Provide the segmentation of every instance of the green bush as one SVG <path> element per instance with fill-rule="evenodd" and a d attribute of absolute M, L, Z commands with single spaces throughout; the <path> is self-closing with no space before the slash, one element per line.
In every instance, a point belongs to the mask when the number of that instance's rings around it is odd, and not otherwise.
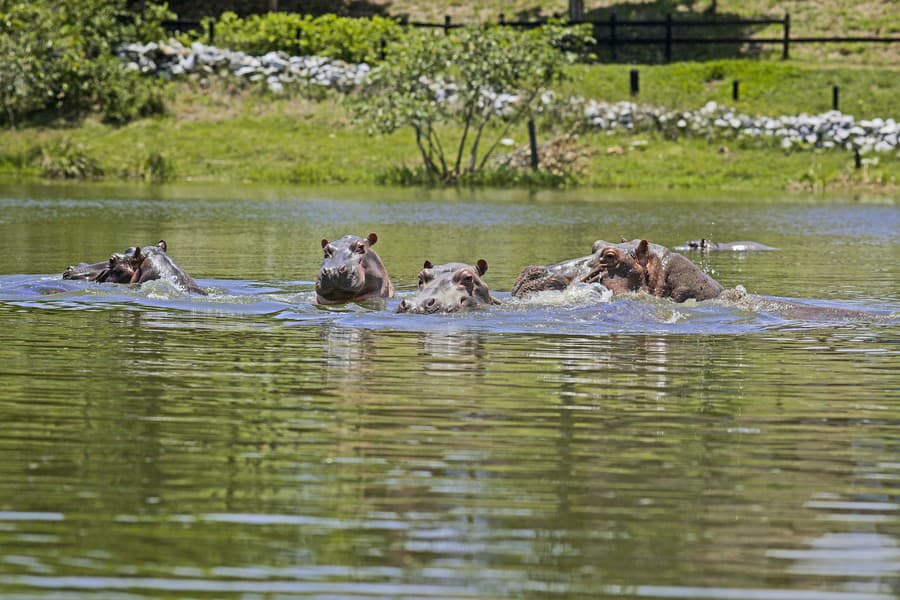
<path fill-rule="evenodd" d="M 156 82 L 137 83 L 134 78 L 125 76 L 123 68 L 113 54 L 116 47 L 124 41 L 158 39 L 163 33 L 158 23 L 167 13 L 164 5 L 149 5 L 142 16 L 126 11 L 126 0 L 87 0 L 79 2 L 57 2 L 46 0 L 23 2 L 0 0 L 0 90 L 0 100 L 4 104 L 0 122 L 13 127 L 20 121 L 42 113 L 79 115 L 94 110 L 109 115 L 114 122 L 161 110 L 161 100 L 149 91 Z M 125 111 L 128 102 L 134 105 Z"/>
<path fill-rule="evenodd" d="M 216 44 L 253 55 L 261 55 L 271 51 L 283 51 L 291 55 L 320 55 L 355 63 L 379 61 L 382 46 L 402 37 L 403 28 L 393 20 L 377 16 L 364 19 L 339 17 L 335 15 L 324 15 L 316 18 L 289 13 L 270 13 L 263 15 L 253 15 L 244 19 L 231 12 L 224 12 L 216 24 Z"/>
<path fill-rule="evenodd" d="M 87 149 L 80 144 L 74 143 L 65 138 L 57 143 L 49 146 L 44 146 L 39 149 L 39 165 L 44 176 L 53 179 L 100 179 L 104 173 L 97 159 L 93 157 Z"/>

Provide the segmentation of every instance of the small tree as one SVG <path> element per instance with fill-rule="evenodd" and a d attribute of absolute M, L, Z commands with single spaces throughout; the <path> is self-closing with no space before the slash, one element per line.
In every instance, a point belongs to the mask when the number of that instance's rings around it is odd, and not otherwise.
<path fill-rule="evenodd" d="M 430 177 L 446 182 L 452 182 L 482 169 L 510 127 L 531 111 L 548 85 L 561 79 L 568 56 L 559 49 L 563 40 L 572 34 L 559 26 L 546 26 L 523 33 L 502 27 L 486 26 L 456 30 L 449 35 L 410 34 L 389 49 L 387 60 L 372 73 L 370 87 L 360 100 L 358 114 L 375 132 L 388 133 L 407 126 L 413 129 L 424 167 Z M 485 136 L 489 131 L 495 134 L 491 142 L 486 142 Z M 491 130 L 488 125 L 499 121 L 503 126 Z"/>

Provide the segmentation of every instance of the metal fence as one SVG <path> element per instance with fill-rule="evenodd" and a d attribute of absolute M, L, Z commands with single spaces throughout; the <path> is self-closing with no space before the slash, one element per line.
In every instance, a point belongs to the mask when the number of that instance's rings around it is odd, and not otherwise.
<path fill-rule="evenodd" d="M 619 50 L 625 47 L 655 45 L 662 47 L 665 61 L 671 62 L 675 46 L 721 44 L 781 45 L 782 60 L 790 58 L 790 49 L 793 44 L 814 43 L 870 43 L 887 44 L 900 42 L 900 37 L 866 36 L 837 37 L 833 36 L 807 36 L 791 37 L 791 16 L 788 12 L 782 18 L 730 19 L 675 19 L 670 13 L 661 19 L 618 19 L 615 13 L 611 13 L 607 19 L 598 19 L 566 22 L 567 26 L 588 24 L 592 26 L 596 47 L 609 49 L 613 62 L 618 60 Z M 781 25 L 783 35 L 776 37 L 761 37 L 729 35 L 710 37 L 683 35 L 682 31 L 693 29 L 715 30 L 728 27 L 747 27 Z M 175 20 L 162 22 L 163 27 L 170 31 L 205 30 L 210 44 L 215 42 L 215 20 L 210 18 L 203 21 Z M 408 27 L 441 29 L 446 33 L 468 25 L 463 23 L 454 23 L 450 16 L 445 16 L 443 23 L 418 22 L 401 19 L 399 23 Z M 498 25 L 520 28 L 537 28 L 547 21 L 508 21 L 501 13 Z"/>

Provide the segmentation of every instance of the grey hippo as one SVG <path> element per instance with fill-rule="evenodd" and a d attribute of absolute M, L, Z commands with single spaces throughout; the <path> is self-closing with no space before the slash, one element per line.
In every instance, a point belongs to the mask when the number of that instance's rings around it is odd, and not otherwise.
<path fill-rule="evenodd" d="M 324 305 L 340 304 L 374 298 L 391 298 L 395 293 L 386 269 L 379 256 L 372 248 L 378 240 L 376 233 L 371 233 L 365 238 L 353 235 L 346 235 L 332 242 L 322 238 L 321 243 L 324 255 L 322 264 L 316 280 L 316 303 Z"/>
<path fill-rule="evenodd" d="M 124 253 L 113 253 L 107 261 L 93 264 L 83 263 L 68 267 L 63 274 L 63 279 L 80 279 L 102 283 L 120 283 L 135 284 L 160 279 L 168 280 L 182 290 L 199 295 L 207 295 L 206 291 L 167 254 L 167 244 L 163 239 L 156 244 L 142 247 L 138 246 L 129 248 Z"/>
<path fill-rule="evenodd" d="M 397 311 L 401 313 L 447 313 L 499 304 L 481 277 L 487 272 L 488 264 L 484 259 L 479 259 L 475 265 L 463 263 L 449 263 L 436 266 L 426 260 L 419 276 L 417 293 L 414 298 L 402 301 Z"/>
<path fill-rule="evenodd" d="M 673 248 L 677 252 L 694 251 L 704 252 L 715 251 L 733 251 L 738 252 L 761 251 L 772 251 L 777 249 L 775 248 L 758 242 L 750 241 L 722 242 L 715 242 L 705 239 L 691 240 L 684 243 Z"/>

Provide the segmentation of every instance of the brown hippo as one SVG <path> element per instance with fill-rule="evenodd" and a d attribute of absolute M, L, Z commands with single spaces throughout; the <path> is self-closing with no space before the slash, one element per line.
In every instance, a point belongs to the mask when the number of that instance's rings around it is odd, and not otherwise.
<path fill-rule="evenodd" d="M 488 287 L 480 277 L 486 273 L 489 264 L 483 259 L 479 259 L 474 266 L 463 263 L 451 263 L 435 266 L 429 261 L 425 261 L 423 269 L 419 275 L 418 291 L 414 299 L 402 301 L 397 311 L 401 313 L 447 313 L 467 309 L 499 304 L 491 295 Z"/>
<path fill-rule="evenodd" d="M 316 280 L 316 304 L 339 304 L 373 298 L 393 298 L 394 290 L 385 267 L 377 253 L 371 248 L 378 240 L 376 233 L 370 233 L 366 239 L 350 234 L 332 242 L 322 238 L 321 242 L 324 253 L 323 262 Z"/>
<path fill-rule="evenodd" d="M 679 252 L 690 251 L 698 251 L 702 252 L 713 251 L 735 251 L 739 252 L 754 251 L 769 251 L 776 250 L 776 248 L 752 241 L 722 242 L 718 243 L 703 239 L 698 240 L 690 240 L 681 245 L 676 246 L 672 249 Z"/>
<path fill-rule="evenodd" d="M 123 253 L 113 253 L 108 260 L 91 264 L 85 263 L 69 266 L 62 275 L 62 279 L 73 280 L 84 280 L 102 283 L 130 283 L 134 272 L 132 266 L 127 258 L 131 258 L 138 247 L 131 247 Z M 154 246 L 166 253 L 167 245 L 164 240 L 161 240 Z"/>
<path fill-rule="evenodd" d="M 167 279 L 177 286 L 191 293 L 206 295 L 205 291 L 166 253 L 167 245 L 163 239 L 155 245 L 128 248 L 124 253 L 113 253 L 106 262 L 92 264 L 82 263 L 67 268 L 63 275 L 63 279 L 83 279 L 100 283 L 139 283 L 159 279 Z"/>
<path fill-rule="evenodd" d="M 588 283 L 597 281 L 612 291 L 613 295 L 638 291 L 643 291 L 655 296 L 670 298 L 679 303 L 689 299 L 705 300 L 717 297 L 724 290 L 723 286 L 702 271 L 692 262 L 682 255 L 655 244 L 651 246 L 647 240 L 634 240 L 623 244 L 602 246 L 594 256 L 599 258 L 592 265 L 596 270 L 584 281 Z"/>
<path fill-rule="evenodd" d="M 617 244 L 598 239 L 592 246 L 592 254 L 545 267 L 537 266 L 526 267 L 519 275 L 512 289 L 513 296 L 522 296 L 531 292 L 564 289 L 573 283 L 601 283 L 616 295 L 629 292 L 644 291 L 653 295 L 671 298 L 678 302 L 693 298 L 700 300 L 716 297 L 723 289 L 721 285 L 704 273 L 687 258 L 662 246 L 641 239 Z"/>

